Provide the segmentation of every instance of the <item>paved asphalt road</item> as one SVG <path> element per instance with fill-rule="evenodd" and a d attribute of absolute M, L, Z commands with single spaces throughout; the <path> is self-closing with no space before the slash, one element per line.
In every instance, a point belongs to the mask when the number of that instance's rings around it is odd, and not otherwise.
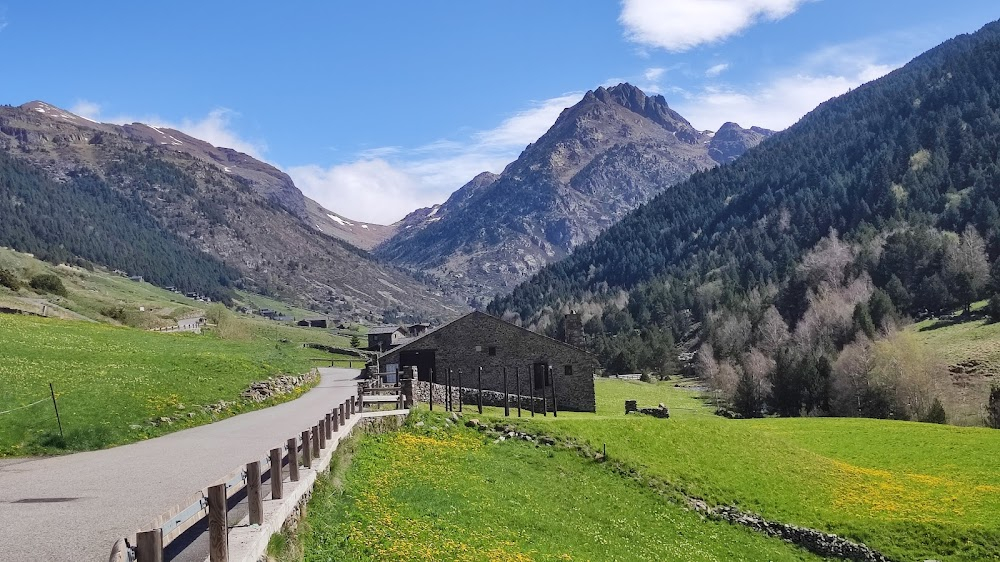
<path fill-rule="evenodd" d="M 358 370 L 329 368 L 320 370 L 323 376 L 318 386 L 295 401 L 134 444 L 104 450 L 47 458 L 0 460 L 0 561 L 107 561 L 114 542 L 148 525 L 171 507 L 187 502 L 194 494 L 246 463 L 264 457 L 268 451 L 313 425 L 334 406 L 356 394 Z"/>

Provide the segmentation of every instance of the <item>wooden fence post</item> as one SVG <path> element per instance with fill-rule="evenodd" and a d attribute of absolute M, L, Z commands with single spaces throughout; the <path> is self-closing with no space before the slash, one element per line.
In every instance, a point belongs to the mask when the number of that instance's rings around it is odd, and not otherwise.
<path fill-rule="evenodd" d="M 291 438 L 287 440 L 286 445 L 288 452 L 289 478 L 291 482 L 297 482 L 299 479 L 298 458 L 297 443 L 296 438 Z"/>
<path fill-rule="evenodd" d="M 350 401 L 350 407 L 351 415 L 355 415 L 357 413 L 356 410 L 356 397 L 351 396 Z"/>
<path fill-rule="evenodd" d="M 164 556 L 162 537 L 162 530 L 158 528 L 153 530 L 137 533 L 137 542 L 135 551 L 138 562 L 163 562 Z"/>
<path fill-rule="evenodd" d="M 280 448 L 275 448 L 270 450 L 270 469 L 271 499 L 282 499 L 283 495 L 283 481 L 282 456 Z"/>
<path fill-rule="evenodd" d="M 463 413 L 463 393 L 464 389 L 462 385 L 462 371 L 460 368 L 458 371 L 459 402 L 459 413 Z"/>
<path fill-rule="evenodd" d="M 434 400 L 434 384 L 433 369 L 431 375 L 429 379 L 429 408 L 431 412 L 433 412 Z"/>
<path fill-rule="evenodd" d="M 309 430 L 304 430 L 301 435 L 302 453 L 302 463 L 305 468 L 311 468 L 311 460 L 310 435 Z"/>
<path fill-rule="evenodd" d="M 326 446 L 326 438 L 325 421 L 324 419 L 320 419 L 317 425 L 318 431 L 318 438 L 319 446 L 320 450 L 325 450 Z"/>
<path fill-rule="evenodd" d="M 211 562 L 228 562 L 228 512 L 225 483 L 208 488 L 208 506 L 209 510 L 208 519 L 209 541 L 209 556 Z"/>
<path fill-rule="evenodd" d="M 339 421 L 341 425 L 345 425 L 345 414 L 344 403 L 340 404 L 338 408 L 339 414 Z"/>
<path fill-rule="evenodd" d="M 247 497 L 250 525 L 254 524 L 259 525 L 263 523 L 263 504 L 261 480 L 261 470 L 260 461 L 253 461 L 246 464 L 247 492 Z"/>
<path fill-rule="evenodd" d="M 325 416 L 325 439 L 328 440 L 332 439 L 332 430 L 333 432 L 332 423 L 332 414 L 328 413 Z"/>
<path fill-rule="evenodd" d="M 505 417 L 509 417 L 510 413 L 509 403 L 509 399 L 508 382 L 506 366 L 504 366 L 503 370 L 504 398 L 505 398 L 504 411 Z"/>
<path fill-rule="evenodd" d="M 339 431 L 339 417 L 335 409 L 330 416 L 332 424 L 332 432 L 336 432 Z"/>
<path fill-rule="evenodd" d="M 318 426 L 312 426 L 312 440 L 311 444 L 312 448 L 312 455 L 314 459 L 319 460 L 320 458 L 320 431 Z"/>

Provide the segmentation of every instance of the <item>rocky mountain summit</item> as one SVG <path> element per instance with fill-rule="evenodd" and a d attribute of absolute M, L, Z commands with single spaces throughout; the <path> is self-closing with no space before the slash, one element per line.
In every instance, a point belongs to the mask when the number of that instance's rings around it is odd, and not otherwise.
<path fill-rule="evenodd" d="M 560 259 L 657 194 L 697 172 L 731 161 L 772 134 L 761 128 L 743 129 L 729 122 L 716 133 L 699 131 L 669 106 L 663 96 L 648 96 L 630 83 L 588 91 L 580 102 L 564 111 L 545 134 L 529 146 L 499 176 L 484 172 L 454 193 L 444 204 L 415 212 L 399 223 L 396 234 L 376 248 L 376 255 L 402 266 L 431 273 L 475 301 L 506 292 L 550 262 Z"/>

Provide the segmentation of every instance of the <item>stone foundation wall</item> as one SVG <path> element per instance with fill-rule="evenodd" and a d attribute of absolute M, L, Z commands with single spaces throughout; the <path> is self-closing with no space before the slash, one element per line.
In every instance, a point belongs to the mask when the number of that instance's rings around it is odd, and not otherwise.
<path fill-rule="evenodd" d="M 474 406 L 478 404 L 478 390 L 466 387 L 462 388 L 452 386 L 452 403 L 457 407 L 460 402 L 467 406 Z M 430 403 L 430 389 L 431 383 L 424 381 L 414 381 L 414 398 L 417 402 Z M 483 406 L 504 407 L 504 393 L 484 389 L 482 393 Z M 435 384 L 433 396 L 435 405 L 444 405 L 448 389 L 447 385 Z M 532 401 L 530 396 L 521 396 L 521 409 L 530 411 Z M 509 408 L 517 409 L 518 399 L 517 394 L 509 394 Z M 536 412 L 541 412 L 543 407 L 543 398 L 536 396 L 534 402 Z M 551 396 L 547 396 L 544 404 L 547 411 L 552 411 L 552 403 Z"/>

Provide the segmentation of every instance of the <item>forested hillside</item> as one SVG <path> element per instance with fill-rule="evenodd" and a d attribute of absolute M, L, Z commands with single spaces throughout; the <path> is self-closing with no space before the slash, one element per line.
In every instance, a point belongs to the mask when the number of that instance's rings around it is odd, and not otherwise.
<path fill-rule="evenodd" d="M 401 319 L 446 319 L 462 312 L 465 303 L 403 270 L 376 262 L 364 251 L 344 241 L 345 233 L 334 233 L 329 225 L 348 222 L 332 215 L 319 219 L 326 211 L 303 196 L 283 171 L 231 149 L 219 148 L 175 130 L 135 124 L 121 126 L 93 122 L 42 102 L 32 102 L 18 107 L 0 106 L 0 162 L 7 168 L 0 200 L 4 224 L 0 226 L 0 245 L 37 253 L 55 262 L 81 258 L 139 275 L 161 286 L 170 285 L 223 298 L 229 284 L 284 298 L 329 314 L 377 322 Z"/>
<path fill-rule="evenodd" d="M 66 183 L 53 182 L 35 168 L 0 152 L 0 245 L 31 253 L 44 260 L 56 263 L 90 261 L 138 275 L 159 286 L 175 286 L 187 291 L 195 291 L 217 300 L 230 300 L 231 284 L 240 278 L 240 274 L 217 259 L 202 252 L 192 244 L 160 228 L 141 201 L 113 189 L 99 176 L 85 172 L 74 173 Z"/>
<path fill-rule="evenodd" d="M 863 388 L 835 390 L 835 367 L 850 344 L 862 360 L 877 362 L 879 345 L 892 341 L 891 326 L 900 315 L 932 314 L 986 296 L 991 290 L 989 268 L 1000 252 L 1000 44 L 1000 24 L 992 23 L 973 35 L 961 36 L 930 51 L 890 75 L 823 104 L 796 124 L 728 165 L 698 173 L 658 197 L 561 262 L 546 267 L 510 295 L 493 300 L 489 311 L 552 330 L 552 316 L 573 306 L 584 312 L 591 344 L 611 368 L 662 367 L 674 342 L 706 343 L 698 359 L 702 372 L 735 398 L 740 382 L 753 398 L 766 398 L 770 409 L 783 413 L 838 411 L 834 399 L 856 392 L 843 408 L 868 415 L 910 417 L 927 414 L 931 406 L 893 393 L 901 385 L 890 382 L 881 387 L 866 377 Z"/>

